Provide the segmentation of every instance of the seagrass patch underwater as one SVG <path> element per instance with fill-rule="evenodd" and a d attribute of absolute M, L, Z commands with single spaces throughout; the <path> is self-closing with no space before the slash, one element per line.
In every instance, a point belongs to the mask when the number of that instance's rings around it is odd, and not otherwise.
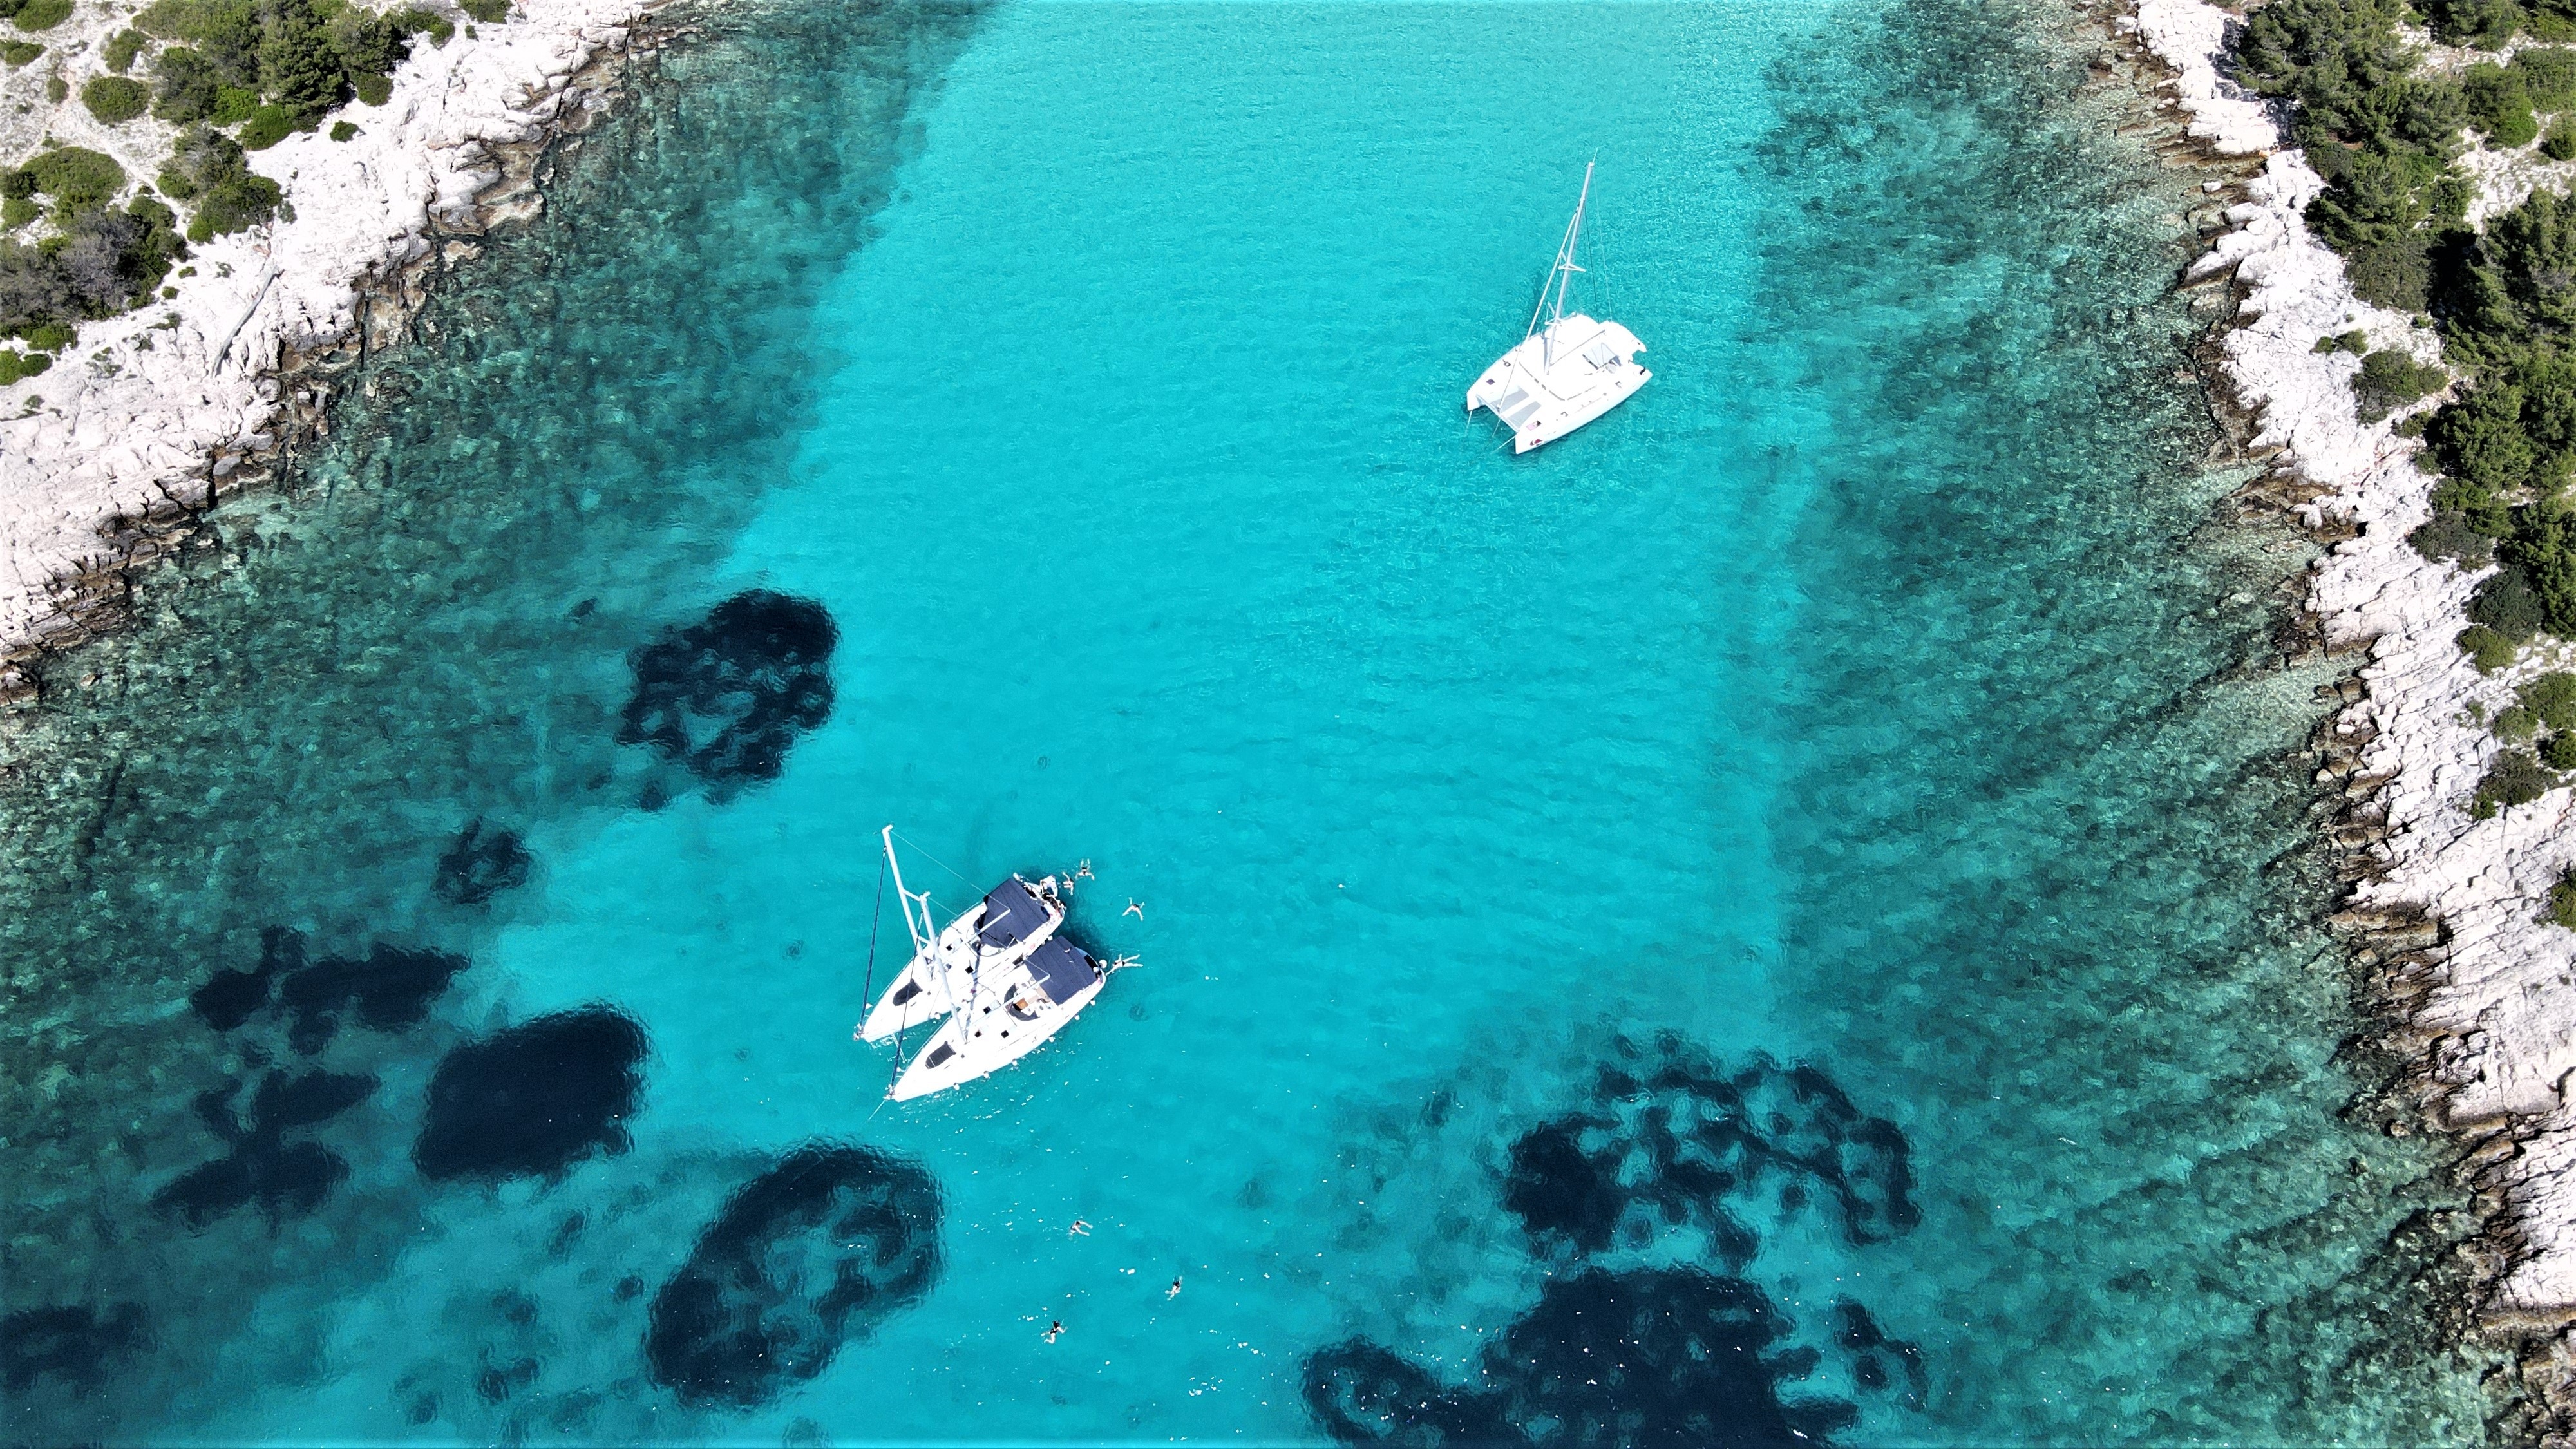
<path fill-rule="evenodd" d="M 617 121 L 568 158 L 544 218 L 454 277 L 412 345 L 370 361 L 286 489 L 219 509 L 204 553 L 141 582 L 136 630 L 57 661 L 8 743 L 0 1365 L 9 1433 L 30 1440 L 1653 1442 L 2471 1442 L 2492 1410 L 2427 1308 L 2451 1197 L 2424 1151 L 2341 1116 L 2366 1083 L 2334 1058 L 2347 1015 L 2297 755 L 2319 681 L 2269 646 L 2304 544 L 2230 521 L 2174 291 L 2198 179 L 2149 155 L 2066 15 L 2029 3 L 781 4 L 709 10 Z M 940 1098 L 881 1104 L 894 1058 L 849 1036 L 889 963 L 875 833 L 895 821 L 950 911 L 1005 875 L 1089 864 L 1067 930 L 1143 963 L 1020 1067 Z M 1517 459 L 1459 395 L 1512 337 L 1589 158 L 1600 159 L 1578 301 L 1644 336 L 1655 381 L 1584 432 Z"/>

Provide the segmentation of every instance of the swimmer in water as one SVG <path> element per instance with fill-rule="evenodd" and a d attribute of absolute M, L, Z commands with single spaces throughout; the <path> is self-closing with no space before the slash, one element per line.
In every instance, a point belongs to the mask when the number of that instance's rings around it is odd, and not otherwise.
<path fill-rule="evenodd" d="M 1182 1277 L 1176 1276 L 1167 1290 L 1166 1296 L 1167 1300 L 1176 1297 L 1182 1288 Z"/>
<path fill-rule="evenodd" d="M 1049 1327 L 1043 1336 L 1046 1343 L 1054 1344 L 1065 1330 L 1060 1321 L 1051 1320 Z"/>

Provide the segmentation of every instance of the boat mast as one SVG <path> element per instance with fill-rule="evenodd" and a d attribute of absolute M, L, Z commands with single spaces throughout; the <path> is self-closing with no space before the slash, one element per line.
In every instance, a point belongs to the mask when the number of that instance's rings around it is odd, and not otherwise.
<path fill-rule="evenodd" d="M 937 928 L 928 893 L 911 894 L 905 887 L 892 840 L 893 826 L 885 825 L 882 835 L 885 857 L 893 878 L 908 931 L 914 943 L 916 956 L 931 949 L 937 939 Z M 917 905 L 921 914 L 917 925 L 912 911 Z"/>
<path fill-rule="evenodd" d="M 1596 162 L 1587 162 L 1586 173 L 1576 209 L 1571 219 L 1552 267 L 1548 285 L 1543 287 L 1540 301 L 1525 337 L 1539 333 L 1539 313 L 1547 313 L 1549 334 L 1543 345 L 1543 363 L 1552 364 L 1552 337 L 1555 323 L 1561 319 L 1572 273 L 1584 271 L 1573 262 Z"/>

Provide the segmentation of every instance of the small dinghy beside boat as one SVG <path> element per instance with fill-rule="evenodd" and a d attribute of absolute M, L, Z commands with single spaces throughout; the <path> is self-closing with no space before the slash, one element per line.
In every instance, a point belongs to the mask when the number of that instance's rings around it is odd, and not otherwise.
<path fill-rule="evenodd" d="M 1468 414 L 1485 407 L 1512 429 L 1515 454 L 1525 453 L 1591 422 L 1634 394 L 1653 374 L 1633 360 L 1645 346 L 1627 327 L 1564 310 L 1572 274 L 1585 270 L 1573 262 L 1594 167 L 1587 165 L 1583 189 L 1523 341 L 1489 366 L 1465 396 Z"/>

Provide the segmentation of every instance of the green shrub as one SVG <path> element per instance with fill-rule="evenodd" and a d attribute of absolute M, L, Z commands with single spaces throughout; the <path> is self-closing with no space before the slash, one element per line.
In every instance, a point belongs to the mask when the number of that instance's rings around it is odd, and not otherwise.
<path fill-rule="evenodd" d="M 24 378 L 41 374 L 50 366 L 52 359 L 40 353 L 32 355 L 20 353 L 14 350 L 0 349 L 0 386 L 8 385 Z"/>
<path fill-rule="evenodd" d="M 2473 625 L 2460 633 L 2456 641 L 2463 653 L 2469 656 L 2474 667 L 2482 674 L 2492 674 L 2511 665 L 2514 661 L 2516 650 L 2512 642 L 2491 628 Z"/>
<path fill-rule="evenodd" d="M 359 128 L 355 123 L 345 120 L 334 122 L 329 133 L 330 139 L 335 142 L 345 142 L 359 135 Z"/>
<path fill-rule="evenodd" d="M 2493 733 L 2508 743 L 2519 744 L 2529 741 L 2539 729 L 2539 718 L 2532 709 L 2518 704 L 2499 711 L 2492 724 Z"/>
<path fill-rule="evenodd" d="M 278 105 L 262 105 L 242 127 L 238 134 L 239 144 L 247 151 L 263 150 L 275 145 L 297 129 L 311 129 L 311 123 L 300 113 Z"/>
<path fill-rule="evenodd" d="M 2544 764 L 2555 770 L 2576 769 L 2576 732 L 2563 732 L 2550 735 L 2541 745 L 2540 754 Z"/>
<path fill-rule="evenodd" d="M 24 169 L 32 175 L 37 190 L 54 201 L 58 209 L 67 214 L 100 206 L 124 188 L 126 172 L 113 158 L 87 148 L 63 147 L 41 152 L 29 160 Z"/>
<path fill-rule="evenodd" d="M 110 70 L 120 75 L 127 73 L 149 39 L 140 31 L 129 27 L 120 30 L 110 37 L 103 48 L 103 60 Z"/>
<path fill-rule="evenodd" d="M 385 105 L 391 99 L 392 83 L 388 76 L 373 74 L 361 74 L 351 77 L 355 97 L 359 102 L 372 107 Z"/>
<path fill-rule="evenodd" d="M 23 331 L 23 339 L 30 348 L 43 352 L 60 352 L 72 346 L 76 339 L 76 331 L 72 326 L 59 322 L 49 322 Z"/>
<path fill-rule="evenodd" d="M 2523 84 L 2522 75 L 2499 65 L 2483 64 L 2470 67 L 2462 77 L 2461 83 L 2471 122 L 2486 134 L 2490 144 L 2502 148 L 2521 147 L 2539 134 L 2532 101 Z"/>
<path fill-rule="evenodd" d="M 459 8 L 474 20 L 484 23 L 501 23 L 507 19 L 510 11 L 510 0 L 459 0 Z"/>
<path fill-rule="evenodd" d="M 2483 568 L 2492 558 L 2494 539 L 2470 526 L 2463 514 L 2437 511 L 2432 518 L 2409 534 L 2408 541 L 2421 555 L 2430 560 L 2452 560 L 2469 569 Z"/>
<path fill-rule="evenodd" d="M 10 19 L 21 31 L 36 32 L 52 28 L 71 16 L 74 7 L 73 0 L 27 0 Z"/>
<path fill-rule="evenodd" d="M 2400 408 L 2408 407 L 2448 384 L 2448 373 L 2438 364 L 2420 363 L 2403 351 L 2387 349 L 2365 355 L 2355 386 L 2357 410 L 2362 422 L 2376 422 Z"/>
<path fill-rule="evenodd" d="M 214 66 L 194 49 L 172 46 L 161 51 L 153 60 L 155 96 L 152 113 L 159 119 L 182 125 L 206 119 L 213 113 L 219 99 L 220 81 Z"/>
<path fill-rule="evenodd" d="M 14 231 L 37 219 L 42 213 L 42 206 L 30 199 L 11 197 L 0 200 L 0 230 Z"/>
<path fill-rule="evenodd" d="M 2472 802 L 2471 814 L 2478 819 L 2491 818 L 2501 808 L 2510 808 L 2534 802 L 2556 784 L 2555 778 L 2531 752 L 2510 748 L 2502 752 L 2492 761 L 2477 787 Z"/>
<path fill-rule="evenodd" d="M 84 83 L 81 94 L 83 106 L 101 123 L 111 125 L 123 124 L 145 114 L 150 94 L 140 82 L 117 76 L 98 76 Z"/>
<path fill-rule="evenodd" d="M 2472 622 L 2492 629 L 2517 645 L 2530 639 L 2545 623 L 2544 601 L 2522 568 L 2509 565 L 2486 579 L 2472 596 L 2466 613 Z"/>
<path fill-rule="evenodd" d="M 453 23 L 436 12 L 411 8 L 388 17 L 390 24 L 402 35 L 427 34 L 434 48 L 442 47 L 453 38 L 455 31 Z"/>
<path fill-rule="evenodd" d="M 2576 160 L 2576 124 L 2563 117 L 2552 124 L 2540 148 L 2542 156 L 2553 161 Z"/>
<path fill-rule="evenodd" d="M 2479 46 L 2498 50 L 2532 19 L 2528 11 L 2515 0 L 2420 0 L 2434 37 L 2446 44 Z"/>
<path fill-rule="evenodd" d="M 0 43 L 0 58 L 12 69 L 23 68 L 45 53 L 46 47 L 32 42 L 12 40 Z"/>
<path fill-rule="evenodd" d="M 200 243 L 270 221 L 278 212 L 282 196 L 278 183 L 249 171 L 242 148 L 222 134 L 202 125 L 184 131 L 174 144 L 171 164 L 163 171 L 162 190 L 185 199 L 196 199 L 186 237 Z"/>
<path fill-rule="evenodd" d="M 2566 873 L 2553 885 L 2548 898 L 2547 920 L 2567 929 L 2576 930 L 2576 869 Z"/>
<path fill-rule="evenodd" d="M 2356 355 L 2364 354 L 2368 349 L 2368 340 L 2365 331 L 2354 330 L 2342 334 L 2321 336 L 2311 350 L 2318 354 L 2331 354 L 2339 352 L 2350 352 Z"/>
<path fill-rule="evenodd" d="M 2433 238 L 2422 231 L 2405 233 L 2385 242 L 2358 245 L 2346 252 L 2348 278 L 2358 298 L 2394 311 L 2419 312 L 2430 306 L 2432 273 L 2430 247 Z"/>
<path fill-rule="evenodd" d="M 2576 50 L 2550 47 L 2527 47 L 2515 55 L 2510 67 L 2518 74 L 2529 100 L 2537 109 L 2554 112 L 2576 108 Z"/>
<path fill-rule="evenodd" d="M 212 107 L 207 119 L 220 126 L 236 125 L 250 120 L 260 109 L 259 93 L 253 88 L 236 86 L 219 86 L 216 90 Z"/>

